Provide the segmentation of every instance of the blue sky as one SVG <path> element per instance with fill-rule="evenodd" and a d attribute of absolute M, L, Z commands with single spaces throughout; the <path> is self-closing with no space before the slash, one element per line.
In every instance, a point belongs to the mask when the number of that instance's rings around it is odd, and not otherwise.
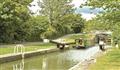
<path fill-rule="evenodd" d="M 82 17 L 87 20 L 89 20 L 95 17 L 98 13 L 103 11 L 103 9 L 99 8 L 92 9 L 91 10 L 89 6 L 85 6 L 81 8 L 77 8 L 76 13 L 78 13 L 82 14 Z"/>
<path fill-rule="evenodd" d="M 74 4 L 74 7 L 77 8 L 76 13 L 78 13 L 82 14 L 82 18 L 87 19 L 85 20 L 89 20 L 96 16 L 96 14 L 100 11 L 102 11 L 102 9 L 97 8 L 93 10 L 89 9 L 91 8 L 87 6 L 82 7 L 84 8 L 79 8 L 80 5 L 85 3 L 87 0 L 73 0 L 72 4 Z M 40 10 L 40 9 L 37 4 L 37 1 L 39 0 L 35 0 L 30 4 L 36 5 L 35 6 L 29 8 L 32 10 L 32 11 L 38 13 L 37 11 Z"/>

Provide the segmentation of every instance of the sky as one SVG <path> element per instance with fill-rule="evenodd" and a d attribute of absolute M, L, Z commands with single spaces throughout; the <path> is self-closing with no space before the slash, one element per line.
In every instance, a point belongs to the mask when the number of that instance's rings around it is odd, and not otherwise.
<path fill-rule="evenodd" d="M 99 8 L 92 10 L 91 11 L 90 7 L 86 6 L 82 8 L 79 8 L 80 5 L 85 3 L 87 0 L 73 0 L 72 4 L 74 4 L 74 7 L 77 8 L 76 13 L 79 13 L 83 16 L 81 17 L 87 20 L 89 20 L 95 17 L 98 12 L 102 10 L 103 9 L 97 9 Z M 38 6 L 37 1 L 39 0 L 34 0 L 31 4 L 35 6 L 30 7 L 30 10 L 34 11 L 33 12 L 38 14 L 38 10 L 40 10 L 40 8 Z"/>
<path fill-rule="evenodd" d="M 88 0 L 73 0 L 72 4 L 76 5 L 74 6 L 78 8 L 81 4 L 83 4 Z"/>

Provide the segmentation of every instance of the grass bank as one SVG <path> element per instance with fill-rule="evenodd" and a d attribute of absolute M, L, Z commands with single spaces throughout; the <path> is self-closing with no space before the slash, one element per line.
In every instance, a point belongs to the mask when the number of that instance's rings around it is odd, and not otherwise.
<path fill-rule="evenodd" d="M 26 53 L 28 51 L 33 51 L 41 49 L 45 49 L 49 48 L 56 47 L 55 44 L 49 43 L 35 42 L 30 42 L 28 43 L 23 43 L 24 47 L 25 45 L 25 49 Z M 6 45 L 0 45 L 0 55 L 8 54 L 13 53 L 14 49 L 14 46 L 17 44 L 10 44 Z M 84 35 L 78 34 L 70 34 L 65 36 L 64 36 L 58 39 L 63 39 L 64 42 L 74 42 L 76 38 L 77 39 L 82 38 L 80 37 Z"/>
<path fill-rule="evenodd" d="M 89 70 L 120 70 L 120 49 L 114 49 L 116 48 L 112 49 L 112 50 L 108 52 L 104 55 L 98 58 L 97 57 L 97 62 L 91 65 L 90 64 Z"/>
<path fill-rule="evenodd" d="M 50 48 L 55 47 L 55 45 L 51 43 L 45 43 L 35 42 L 33 43 L 29 43 L 23 44 L 25 47 L 25 52 L 30 51 L 35 51 L 36 50 Z M 17 44 L 13 44 L 9 45 L 0 45 L 5 47 L 0 47 L 0 55 L 9 54 L 15 53 L 14 52 L 14 46 Z M 20 50 L 20 49 L 19 48 L 19 50 Z"/>
<path fill-rule="evenodd" d="M 82 37 L 84 35 L 80 34 L 68 34 L 70 35 L 66 35 L 62 37 L 58 38 L 59 39 L 63 39 L 64 42 L 74 42 L 76 38 L 77 39 L 78 39 Z"/>

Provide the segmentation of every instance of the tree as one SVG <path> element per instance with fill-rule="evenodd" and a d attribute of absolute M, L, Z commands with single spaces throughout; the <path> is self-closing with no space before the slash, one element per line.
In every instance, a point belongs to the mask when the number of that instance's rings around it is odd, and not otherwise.
<path fill-rule="evenodd" d="M 46 17 L 44 16 L 33 16 L 26 22 L 30 25 L 30 26 L 29 30 L 30 28 L 30 33 L 28 37 L 27 41 L 40 41 L 42 38 L 42 36 L 41 36 L 43 32 L 48 31 L 46 30 L 48 26 L 48 21 Z"/>
<path fill-rule="evenodd" d="M 61 19 L 64 18 L 62 17 L 66 15 L 74 12 L 73 5 L 69 4 L 73 1 L 71 0 L 41 0 L 43 1 L 39 1 L 38 3 L 41 9 L 40 12 L 40 14 L 47 17 L 48 19 L 49 24 L 47 25 L 49 26 L 47 30 L 48 31 L 44 33 L 44 35 L 49 34 L 52 36 L 53 35 L 57 34 L 59 31 L 59 34 L 65 33 L 61 31 L 65 31 L 61 28 L 63 28 L 67 26 L 63 26 L 61 23 Z"/>
<path fill-rule="evenodd" d="M 63 16 L 63 17 L 61 21 L 61 22 L 63 26 L 64 24 L 70 27 L 69 28 L 68 30 L 70 30 L 74 32 L 75 33 L 79 33 L 83 31 L 84 27 L 85 20 L 82 18 L 81 19 L 81 14 L 77 14 L 73 13 L 75 14 L 70 14 Z"/>
<path fill-rule="evenodd" d="M 97 22 L 96 25 L 100 25 L 100 26 L 104 25 L 103 28 L 105 30 L 109 30 L 113 31 L 113 38 L 119 41 L 120 41 L 120 37 L 117 35 L 120 35 L 119 27 L 120 29 L 120 27 L 118 23 L 120 22 L 119 18 L 120 20 L 120 8 L 119 3 L 120 5 L 120 0 L 88 0 L 87 5 L 92 6 L 95 8 L 96 7 L 103 8 L 104 10 L 98 17 L 97 15 L 97 19 L 95 21 Z M 98 28 L 100 28 L 99 26 Z"/>
<path fill-rule="evenodd" d="M 55 23 L 58 22 L 61 17 L 67 14 L 73 13 L 73 8 L 72 10 L 73 5 L 69 4 L 73 1 L 71 0 L 42 0 L 42 2 L 39 1 L 38 3 L 41 9 L 40 12 L 42 15 L 47 16 L 50 24 L 51 25 L 57 24 Z"/>
<path fill-rule="evenodd" d="M 119 18 L 120 14 L 120 5 L 119 7 L 120 0 L 108 0 L 110 1 L 104 0 L 88 0 L 87 5 L 95 7 L 103 8 L 104 10 L 102 14 L 97 17 L 101 18 L 98 20 L 104 20 L 104 23 L 109 22 L 111 22 L 108 24 L 112 25 L 116 25 L 115 24 L 120 21 L 119 19 L 120 17 Z"/>
<path fill-rule="evenodd" d="M 30 18 L 29 11 L 28 7 L 27 7 L 32 0 L 5 0 L 3 1 L 1 0 L 0 5 L 0 42 L 7 42 L 20 41 L 25 40 L 26 36 L 28 33 L 29 28 L 28 24 L 24 23 Z"/>

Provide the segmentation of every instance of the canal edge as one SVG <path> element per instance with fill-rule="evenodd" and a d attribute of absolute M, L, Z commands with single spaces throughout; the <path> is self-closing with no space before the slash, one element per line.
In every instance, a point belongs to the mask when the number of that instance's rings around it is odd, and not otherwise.
<path fill-rule="evenodd" d="M 47 49 L 44 49 L 35 51 L 25 52 L 24 54 L 24 58 L 28 58 L 36 56 L 50 53 L 60 51 L 60 49 L 58 48 L 51 48 Z M 15 61 L 18 60 L 23 59 L 22 56 L 22 54 L 20 53 L 16 53 L 18 54 L 12 54 L 4 55 L 0 55 L 0 64 L 7 62 Z M 70 47 L 65 47 L 64 50 L 68 50 L 69 48 Z"/>
<path fill-rule="evenodd" d="M 81 61 L 72 67 L 67 70 L 88 70 L 89 65 L 96 62 L 97 61 L 96 58 L 98 58 L 107 53 L 105 52 L 99 51 L 94 55 L 89 58 L 90 59 L 85 59 Z"/>

